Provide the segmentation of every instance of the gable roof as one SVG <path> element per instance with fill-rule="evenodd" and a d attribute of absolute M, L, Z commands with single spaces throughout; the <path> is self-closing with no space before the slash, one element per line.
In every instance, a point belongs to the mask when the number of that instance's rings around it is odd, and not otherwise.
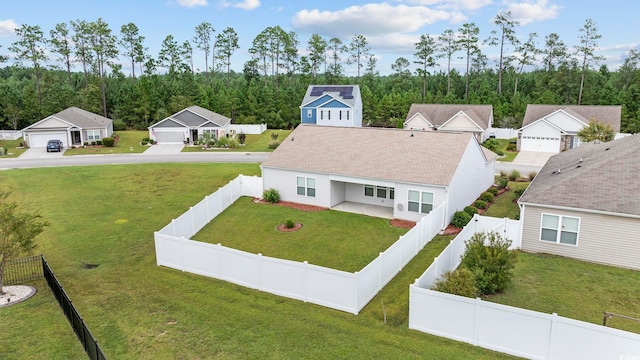
<path fill-rule="evenodd" d="M 483 130 L 488 128 L 493 111 L 492 105 L 449 104 L 412 104 L 407 115 L 406 120 L 408 120 L 418 113 L 424 118 L 428 120 L 432 125 L 439 127 L 444 124 L 458 114 L 458 113 L 463 112 L 475 123 Z"/>
<path fill-rule="evenodd" d="M 556 112 L 561 110 L 586 124 L 591 120 L 596 120 L 610 125 L 615 132 L 620 132 L 621 110 L 621 106 L 617 105 L 601 106 L 603 105 L 550 105 L 528 104 L 523 121 L 522 128 Z"/>
<path fill-rule="evenodd" d="M 519 203 L 557 206 L 622 214 L 628 214 L 640 216 L 640 196 L 636 196 L 640 188 L 640 180 L 637 176 L 640 172 L 640 134 L 605 143 L 594 141 L 566 151 L 551 157 L 532 182 L 520 199 Z"/>
<path fill-rule="evenodd" d="M 262 164 L 263 168 L 276 168 L 297 171 L 301 171 L 412 183 L 439 185 L 445 186 L 449 184 L 470 142 L 478 143 L 472 133 L 434 132 L 427 132 L 382 128 L 360 128 L 321 126 L 301 123 Z"/>
<path fill-rule="evenodd" d="M 65 122 L 80 129 L 84 129 L 101 128 L 99 129 L 107 128 L 112 123 L 111 119 L 96 114 L 76 107 L 70 107 L 59 112 L 49 116 L 23 129 L 22 131 L 35 127 L 39 124 L 53 117 Z"/>
<path fill-rule="evenodd" d="M 161 123 L 169 121 L 184 125 L 185 127 L 194 128 L 200 127 L 208 123 L 221 127 L 225 126 L 231 122 L 231 119 L 222 115 L 201 107 L 193 105 L 174 114 L 150 126 L 151 127 L 156 127 Z"/>
<path fill-rule="evenodd" d="M 328 95 L 350 107 L 353 107 L 360 98 L 360 92 L 359 85 L 309 85 L 301 104 L 301 107 L 307 106 L 308 104 L 321 97 Z"/>

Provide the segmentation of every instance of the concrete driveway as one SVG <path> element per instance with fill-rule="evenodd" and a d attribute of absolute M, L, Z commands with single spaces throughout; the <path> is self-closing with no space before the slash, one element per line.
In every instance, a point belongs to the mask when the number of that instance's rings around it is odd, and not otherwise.
<path fill-rule="evenodd" d="M 545 165 L 548 160 L 551 156 L 556 155 L 556 153 L 542 152 L 524 151 L 520 151 L 516 157 L 511 164 L 518 165 L 524 165 L 541 167 Z"/>
<path fill-rule="evenodd" d="M 66 148 L 59 152 L 47 152 L 45 147 L 40 148 L 31 148 L 27 149 L 24 153 L 19 156 L 20 159 L 32 159 L 53 158 L 58 158 L 62 157 Z"/>
<path fill-rule="evenodd" d="M 142 153 L 145 155 L 162 155 L 179 154 L 183 148 L 185 144 L 156 144 L 151 146 Z"/>

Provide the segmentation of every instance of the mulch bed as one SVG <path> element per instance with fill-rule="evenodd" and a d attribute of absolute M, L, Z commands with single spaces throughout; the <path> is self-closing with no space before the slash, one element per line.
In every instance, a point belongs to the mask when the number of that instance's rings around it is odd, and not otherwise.
<path fill-rule="evenodd" d="M 287 228 L 285 224 L 281 224 L 276 227 L 277 230 L 281 232 L 293 232 L 298 230 L 302 228 L 304 226 L 300 223 L 295 223 L 293 227 L 291 228 Z"/>
<path fill-rule="evenodd" d="M 264 199 L 254 198 L 253 201 L 254 203 L 258 203 L 276 206 L 284 206 L 303 211 L 314 212 L 328 210 L 328 208 L 317 206 L 297 203 L 284 201 L 280 201 L 276 203 L 270 203 Z"/>
<path fill-rule="evenodd" d="M 409 229 L 413 228 L 416 224 L 416 222 L 405 220 L 397 219 L 393 219 L 389 221 L 390 225 L 395 227 Z"/>

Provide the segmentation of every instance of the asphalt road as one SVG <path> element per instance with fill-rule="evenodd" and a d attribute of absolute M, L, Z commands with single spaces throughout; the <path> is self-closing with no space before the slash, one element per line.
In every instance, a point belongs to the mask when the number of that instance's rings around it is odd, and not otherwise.
<path fill-rule="evenodd" d="M 224 162 L 247 163 L 260 163 L 264 161 L 270 153 L 257 152 L 245 153 L 240 152 L 226 153 L 192 152 L 194 153 L 165 154 L 161 155 L 129 154 L 99 155 L 88 155 L 66 156 L 55 157 L 22 159 L 18 158 L 0 159 L 0 170 L 46 167 L 73 166 L 100 165 L 152 163 L 207 162 Z"/>

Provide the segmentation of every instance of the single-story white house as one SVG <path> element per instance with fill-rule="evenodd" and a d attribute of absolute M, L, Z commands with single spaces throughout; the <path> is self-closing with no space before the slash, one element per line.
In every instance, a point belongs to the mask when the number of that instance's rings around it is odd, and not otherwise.
<path fill-rule="evenodd" d="M 46 147 L 48 140 L 59 140 L 63 142 L 64 147 L 75 146 L 81 146 L 85 143 L 91 143 L 113 135 L 113 123 L 111 119 L 84 110 L 76 107 L 70 107 L 55 114 L 49 116 L 23 129 L 23 137 L 27 146 L 35 148 L 42 147 Z"/>
<path fill-rule="evenodd" d="M 201 107 L 194 105 L 180 111 L 150 126 L 149 127 L 149 137 L 159 144 L 175 144 L 192 143 L 207 133 L 214 138 L 225 136 L 230 133 L 229 127 L 231 122 L 230 118 Z"/>
<path fill-rule="evenodd" d="M 496 155 L 480 145 L 473 134 L 465 133 L 409 131 L 404 129 L 336 127 L 300 124 L 261 165 L 264 189 L 274 188 L 280 192 L 281 200 L 330 208 L 345 202 L 375 206 L 387 211 L 391 218 L 417 221 L 444 202 L 446 219 L 450 221 L 455 211 L 460 210 L 474 202 L 480 194 L 493 184 Z"/>
<path fill-rule="evenodd" d="M 483 142 L 489 138 L 491 129 L 493 122 L 493 105 L 446 104 L 412 104 L 403 125 L 404 129 L 418 130 L 423 131 L 445 131 L 468 132 L 473 133 L 479 142 Z"/>
<path fill-rule="evenodd" d="M 522 250 L 535 253 L 547 253 L 626 268 L 640 269 L 640 197 L 638 193 L 640 189 L 640 134 L 608 142 L 590 142 L 551 157 L 535 178 L 519 200 L 522 228 Z"/>
<path fill-rule="evenodd" d="M 547 105 L 529 104 L 526 110 L 522 127 L 518 130 L 517 151 L 527 151 L 557 153 L 562 151 L 580 146 L 582 140 L 576 135 L 580 130 L 589 125 L 589 121 L 597 121 L 610 125 L 614 132 L 619 133 L 621 118 L 621 106 L 603 106 L 581 105 L 566 106 L 562 105 Z"/>

